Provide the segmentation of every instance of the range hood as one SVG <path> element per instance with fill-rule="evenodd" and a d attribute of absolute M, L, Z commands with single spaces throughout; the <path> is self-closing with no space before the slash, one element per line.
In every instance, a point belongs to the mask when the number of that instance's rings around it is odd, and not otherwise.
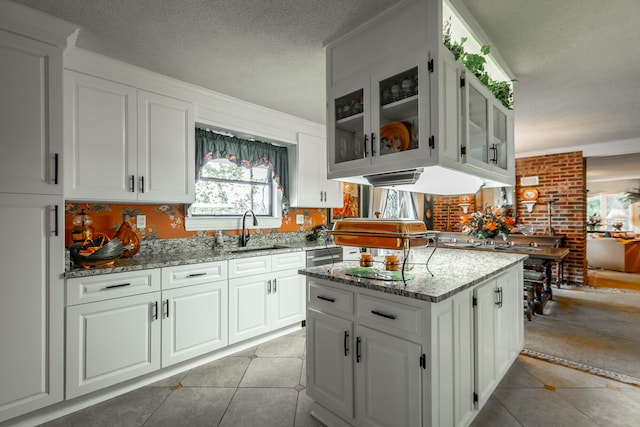
<path fill-rule="evenodd" d="M 365 175 L 364 177 L 369 183 L 371 185 L 375 187 L 386 187 L 400 185 L 406 185 L 415 184 L 423 171 L 423 167 L 411 170 L 407 170 L 385 173 L 369 175 Z"/>
<path fill-rule="evenodd" d="M 438 195 L 473 194 L 479 191 L 481 187 L 505 186 L 505 184 L 484 180 L 476 176 L 438 165 L 421 167 L 413 169 L 344 178 L 338 178 L 338 180 L 379 187 L 394 188 L 399 190 Z"/>

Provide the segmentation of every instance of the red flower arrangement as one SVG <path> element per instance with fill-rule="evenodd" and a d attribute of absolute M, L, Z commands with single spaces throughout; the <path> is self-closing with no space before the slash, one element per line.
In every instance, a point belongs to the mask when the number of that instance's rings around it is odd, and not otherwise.
<path fill-rule="evenodd" d="M 500 234 L 508 235 L 515 226 L 515 222 L 513 218 L 506 215 L 504 209 L 493 207 L 485 208 L 484 212 L 480 211 L 475 212 L 468 216 L 463 217 L 461 222 L 462 230 L 468 234 L 481 239 L 493 238 Z"/>

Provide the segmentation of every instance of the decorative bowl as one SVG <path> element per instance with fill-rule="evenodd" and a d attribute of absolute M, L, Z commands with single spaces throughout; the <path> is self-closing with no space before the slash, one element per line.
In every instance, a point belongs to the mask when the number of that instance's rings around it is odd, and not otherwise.
<path fill-rule="evenodd" d="M 99 266 L 103 267 L 108 266 L 113 267 L 115 262 L 123 255 L 125 249 L 121 241 L 117 237 L 105 243 L 106 238 L 99 237 L 91 241 L 80 244 L 74 244 L 69 246 L 70 256 L 75 264 L 86 269 Z M 91 248 L 100 248 L 90 253 Z"/>

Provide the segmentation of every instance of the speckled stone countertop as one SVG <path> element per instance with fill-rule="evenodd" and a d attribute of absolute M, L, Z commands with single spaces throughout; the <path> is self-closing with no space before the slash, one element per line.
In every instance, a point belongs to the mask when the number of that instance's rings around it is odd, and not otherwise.
<path fill-rule="evenodd" d="M 68 269 L 65 273 L 65 278 L 83 277 L 149 269 L 235 259 L 301 251 L 336 246 L 332 243 L 323 243 L 304 241 L 295 241 L 264 246 L 277 246 L 277 248 L 255 251 L 244 251 L 261 246 L 250 243 L 247 248 L 227 246 L 221 249 L 214 249 L 206 246 L 198 247 L 178 245 L 170 250 L 142 250 L 132 258 L 122 258 L 117 260 L 114 267 L 106 267 L 85 269 L 78 267 Z"/>
<path fill-rule="evenodd" d="M 329 280 L 334 282 L 383 292 L 431 302 L 439 302 L 475 285 L 508 268 L 526 259 L 529 255 L 437 248 L 433 254 L 428 266 L 433 276 L 427 271 L 426 262 L 433 249 L 412 249 L 414 268 L 409 272 L 416 277 L 406 280 L 406 284 L 401 281 L 387 281 L 363 278 L 344 274 L 345 269 L 358 266 L 359 261 L 346 261 L 329 268 L 325 266 L 311 267 L 298 271 L 306 276 Z M 374 258 L 374 267 L 384 269 L 383 258 Z"/>

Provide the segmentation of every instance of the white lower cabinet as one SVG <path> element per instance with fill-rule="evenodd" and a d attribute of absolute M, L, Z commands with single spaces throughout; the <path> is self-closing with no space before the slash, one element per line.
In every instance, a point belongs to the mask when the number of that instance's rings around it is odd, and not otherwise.
<path fill-rule="evenodd" d="M 305 319 L 305 295 L 304 278 L 298 274 L 298 269 L 303 268 L 306 262 L 306 255 L 304 251 L 239 259 L 233 259 L 229 261 L 229 344 L 233 344 L 303 320 Z"/>
<path fill-rule="evenodd" d="M 327 280 L 307 277 L 307 393 L 315 402 L 311 413 L 329 425 L 386 426 L 469 426 L 477 414 L 517 356 L 523 345 L 522 312 L 518 309 L 522 294 L 522 265 L 518 264 L 475 287 L 462 291 L 438 303 L 433 303 L 335 283 Z"/>
<path fill-rule="evenodd" d="M 66 399 L 76 397 L 224 347 L 228 344 L 227 333 L 227 261 L 216 262 L 67 279 L 67 301 L 66 316 L 67 322 Z"/>
<path fill-rule="evenodd" d="M 354 416 L 353 386 L 354 382 L 353 369 L 353 322 L 310 308 L 307 313 L 307 394 L 312 398 L 320 402 L 337 415 L 346 420 L 352 420 Z"/>
<path fill-rule="evenodd" d="M 160 369 L 161 317 L 160 271 L 156 269 L 132 272 L 68 279 L 66 283 L 67 297 L 66 320 L 66 400 Z M 79 303 L 78 294 L 84 296 L 84 303 Z"/>
<path fill-rule="evenodd" d="M 73 398 L 153 371 L 160 368 L 160 292 L 144 294 L 72 306 L 67 308 L 67 348 L 66 399 Z"/>
<path fill-rule="evenodd" d="M 522 303 L 523 299 L 522 272 L 511 269 L 475 288 L 474 297 L 476 301 L 475 314 L 475 377 L 477 397 L 479 407 L 483 406 L 489 398 L 523 346 L 523 326 Z"/>
<path fill-rule="evenodd" d="M 423 373 L 419 363 L 423 348 L 418 344 L 405 340 L 362 326 L 356 326 L 356 385 L 358 426 L 419 426 L 422 420 L 421 402 L 422 398 L 422 381 Z"/>
<path fill-rule="evenodd" d="M 165 367 L 218 349 L 227 345 L 227 283 L 225 281 L 185 287 L 162 292 L 163 303 L 162 324 L 162 366 Z"/>

